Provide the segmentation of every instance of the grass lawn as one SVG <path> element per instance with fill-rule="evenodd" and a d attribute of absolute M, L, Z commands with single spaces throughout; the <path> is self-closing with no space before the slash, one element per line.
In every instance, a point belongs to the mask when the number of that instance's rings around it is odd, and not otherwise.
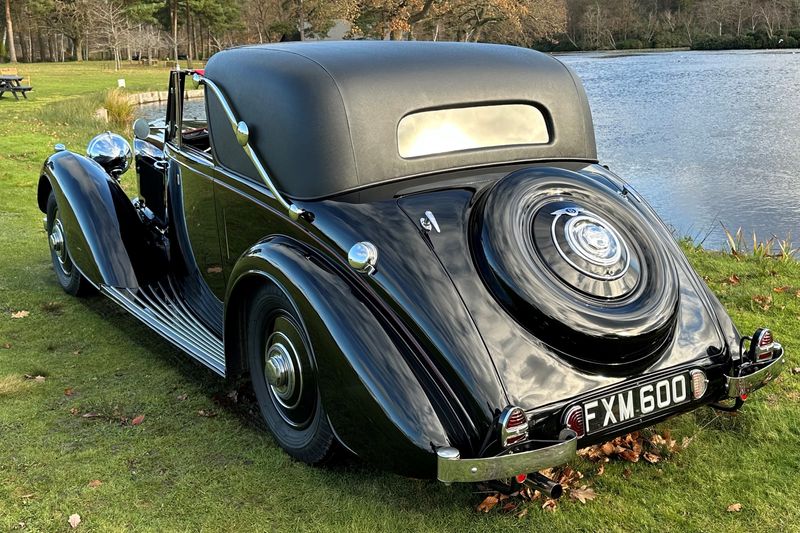
<path fill-rule="evenodd" d="M 611 461 L 600 476 L 596 465 L 576 458 L 572 466 L 583 472 L 598 498 L 585 504 L 564 497 L 554 513 L 541 510 L 541 502 L 526 504 L 528 512 L 523 518 L 496 509 L 486 515 L 473 510 L 482 498 L 466 486 L 447 487 L 432 481 L 412 480 L 385 473 L 355 461 L 331 468 L 313 468 L 294 462 L 276 446 L 245 406 L 224 401 L 231 387 L 204 370 L 102 296 L 76 300 L 62 293 L 53 272 L 35 196 L 39 168 L 57 141 L 81 153 L 92 134 L 107 127 L 87 117 L 100 99 L 97 93 L 116 86 L 116 79 L 124 76 L 130 89 L 166 89 L 167 69 L 135 67 L 117 73 L 101 62 L 63 65 L 19 65 L 35 88 L 28 101 L 0 100 L 0 530 L 67 531 L 72 513 L 82 516 L 78 530 L 229 531 L 263 530 L 432 531 L 591 531 L 670 530 L 747 531 L 800 530 L 797 497 L 800 492 L 800 377 L 787 372 L 779 381 L 750 399 L 741 415 L 725 415 L 705 408 L 662 424 L 678 441 L 691 436 L 689 447 L 657 464 Z M 743 332 L 768 323 L 789 352 L 790 367 L 798 365 L 800 310 L 800 263 L 734 258 L 687 247 L 687 255 L 724 303 Z M 132 190 L 135 178 L 132 172 L 122 178 Z M 741 512 L 726 511 L 733 502 L 742 504 Z M 25 318 L 11 318 L 18 311 L 27 311 Z M 140 425 L 131 424 L 138 415 L 145 415 Z"/>

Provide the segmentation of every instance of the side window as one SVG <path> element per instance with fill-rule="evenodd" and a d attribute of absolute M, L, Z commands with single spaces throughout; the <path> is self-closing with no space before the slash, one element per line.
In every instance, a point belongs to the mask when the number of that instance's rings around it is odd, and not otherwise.
<path fill-rule="evenodd" d="M 182 146 L 201 152 L 210 158 L 211 156 L 211 144 L 208 127 L 208 122 L 206 110 L 205 91 L 201 89 L 197 91 L 184 91 L 184 98 L 182 110 L 180 130 L 181 134 L 181 142 Z"/>

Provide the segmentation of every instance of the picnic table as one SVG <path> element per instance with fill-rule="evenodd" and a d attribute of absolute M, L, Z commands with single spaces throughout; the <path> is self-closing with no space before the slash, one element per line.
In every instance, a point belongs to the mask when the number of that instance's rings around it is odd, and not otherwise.
<path fill-rule="evenodd" d="M 22 93 L 23 98 L 27 99 L 26 93 L 34 88 L 31 86 L 21 84 L 23 77 L 11 74 L 6 74 L 4 75 L 0 75 L 0 97 L 2 97 L 5 92 L 11 92 L 14 96 L 16 100 L 19 100 L 18 94 Z"/>

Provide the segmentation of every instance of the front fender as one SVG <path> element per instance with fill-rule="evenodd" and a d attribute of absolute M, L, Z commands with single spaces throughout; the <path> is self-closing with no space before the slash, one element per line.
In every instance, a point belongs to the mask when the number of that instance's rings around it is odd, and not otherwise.
<path fill-rule="evenodd" d="M 321 397 L 336 434 L 347 447 L 366 460 L 414 477 L 434 477 L 436 472 L 434 446 L 448 445 L 448 437 L 431 400 L 408 363 L 407 347 L 371 307 L 365 297 L 334 268 L 298 243 L 285 238 L 271 238 L 256 244 L 239 259 L 230 276 L 226 300 L 225 339 L 228 364 L 234 370 L 241 361 L 240 326 L 247 295 L 256 283 L 275 282 L 288 293 L 298 309 L 310 338 L 317 367 Z"/>
<path fill-rule="evenodd" d="M 72 260 L 82 274 L 95 285 L 138 288 L 137 276 L 123 238 L 124 228 L 121 224 L 120 217 L 130 226 L 138 221 L 133 207 L 116 181 L 111 178 L 99 164 L 92 160 L 69 151 L 62 151 L 54 154 L 45 161 L 40 178 L 38 192 L 39 208 L 45 213 L 48 193 L 52 190 L 56 197 L 68 247 Z"/>

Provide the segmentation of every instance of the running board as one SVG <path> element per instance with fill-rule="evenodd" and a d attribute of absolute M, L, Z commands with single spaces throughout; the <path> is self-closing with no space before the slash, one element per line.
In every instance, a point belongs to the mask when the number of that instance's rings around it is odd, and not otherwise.
<path fill-rule="evenodd" d="M 220 375 L 225 377 L 225 358 L 223 342 L 213 333 L 191 312 L 175 290 L 171 279 L 134 290 L 102 285 L 102 292 L 166 339 Z"/>

